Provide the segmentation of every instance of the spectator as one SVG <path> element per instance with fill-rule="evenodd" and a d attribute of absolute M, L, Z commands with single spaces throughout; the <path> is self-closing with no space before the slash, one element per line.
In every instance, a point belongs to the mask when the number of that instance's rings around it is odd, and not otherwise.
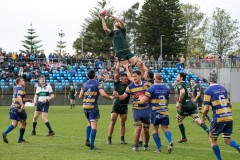
<path fill-rule="evenodd" d="M 48 57 L 49 58 L 49 62 L 53 62 L 54 56 L 51 52 Z"/>
<path fill-rule="evenodd" d="M 45 62 L 46 61 L 46 57 L 43 51 L 42 51 L 40 55 L 39 54 L 40 62 Z"/>
<path fill-rule="evenodd" d="M 23 77 L 24 73 L 23 67 L 20 67 L 18 74 L 19 77 Z"/>
<path fill-rule="evenodd" d="M 4 63 L 4 57 L 1 51 L 0 54 L 0 67 L 3 67 Z"/>
<path fill-rule="evenodd" d="M 104 62 L 104 58 L 101 53 L 98 58 L 99 61 Z"/>
<path fill-rule="evenodd" d="M 17 54 L 18 53 L 14 52 L 12 54 L 12 61 L 16 61 L 17 59 Z"/>
<path fill-rule="evenodd" d="M 196 60 L 193 55 L 190 57 L 190 68 L 195 68 L 196 66 L 195 67 Z"/>
<path fill-rule="evenodd" d="M 185 59 L 183 55 L 182 55 L 180 59 L 181 67 L 184 68 L 185 68 L 185 64 L 184 66 L 185 62 Z"/>
<path fill-rule="evenodd" d="M 103 66 L 103 62 L 98 59 L 97 59 L 95 63 L 95 67 L 98 68 L 102 68 Z"/>
<path fill-rule="evenodd" d="M 35 60 L 35 56 L 36 55 L 32 54 L 30 56 L 30 62 L 34 62 Z"/>

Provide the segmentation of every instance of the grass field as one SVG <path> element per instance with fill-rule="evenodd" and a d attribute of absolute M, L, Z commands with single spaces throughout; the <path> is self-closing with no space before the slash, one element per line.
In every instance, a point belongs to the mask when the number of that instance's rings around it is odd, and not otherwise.
<path fill-rule="evenodd" d="M 129 108 L 129 116 L 127 122 L 127 128 L 126 137 L 127 145 L 120 145 L 119 125 L 120 121 L 118 120 L 113 137 L 113 145 L 107 145 L 107 131 L 110 118 L 111 106 L 99 106 L 101 118 L 99 122 L 97 135 L 95 144 L 98 149 L 93 151 L 85 146 L 85 135 L 86 121 L 81 107 L 77 105 L 75 110 L 70 110 L 68 106 L 51 106 L 49 116 L 49 120 L 56 134 L 54 137 L 46 137 L 47 129 L 43 122 L 40 120 L 37 126 L 37 136 L 31 136 L 32 120 L 34 109 L 33 107 L 26 108 L 28 115 L 28 125 L 25 134 L 25 139 L 29 142 L 24 144 L 18 144 L 19 126 L 8 135 L 9 144 L 5 144 L 2 140 L 0 143 L 0 159 L 7 160 L 24 160 L 28 159 L 31 160 L 41 159 L 56 160 L 66 160 L 93 159 L 97 160 L 102 159 L 132 159 L 152 160 L 156 159 L 181 160 L 201 160 L 206 159 L 210 160 L 215 159 L 214 155 L 211 149 L 208 137 L 204 131 L 194 123 L 193 123 L 191 118 L 187 118 L 184 120 L 188 142 L 184 144 L 178 144 L 177 141 L 181 136 L 177 125 L 176 126 L 175 118 L 176 112 L 173 104 L 170 107 L 170 131 L 172 132 L 174 144 L 174 149 L 172 154 L 166 154 L 167 141 L 164 135 L 160 132 L 163 146 L 161 154 L 154 153 L 155 149 L 155 145 L 151 135 L 150 144 L 150 151 L 144 151 L 141 147 L 139 152 L 133 152 L 131 145 L 133 137 L 133 131 L 134 129 L 131 112 Z M 237 151 L 223 143 L 222 138 L 218 138 L 223 159 L 228 160 L 236 160 L 240 159 L 240 155 Z M 234 104 L 233 112 L 235 121 L 234 126 L 234 133 L 231 137 L 240 143 L 239 128 L 240 130 L 240 104 Z M 8 112 L 8 107 L 0 107 L 0 131 L 3 132 L 10 123 Z"/>

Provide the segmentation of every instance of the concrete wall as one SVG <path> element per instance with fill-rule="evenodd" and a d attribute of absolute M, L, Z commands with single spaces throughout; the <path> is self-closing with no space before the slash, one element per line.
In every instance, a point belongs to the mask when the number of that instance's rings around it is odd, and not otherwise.
<path fill-rule="evenodd" d="M 218 70 L 218 84 L 220 84 L 224 86 L 227 89 L 231 96 L 231 101 L 233 102 L 240 103 L 240 94 L 239 96 L 240 88 L 240 69 L 236 68 L 221 68 L 219 69 Z M 209 69 L 189 69 L 189 71 L 199 76 L 199 77 L 206 78 L 208 77 Z"/>

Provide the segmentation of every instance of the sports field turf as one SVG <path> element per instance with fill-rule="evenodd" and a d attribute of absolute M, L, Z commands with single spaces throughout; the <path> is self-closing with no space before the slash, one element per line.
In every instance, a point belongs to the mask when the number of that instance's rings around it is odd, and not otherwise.
<path fill-rule="evenodd" d="M 188 142 L 183 144 L 178 144 L 177 141 L 181 136 L 175 120 L 176 111 L 174 105 L 170 105 L 170 131 L 172 132 L 174 144 L 174 149 L 171 155 L 167 154 L 166 153 L 167 140 L 161 130 L 160 134 L 163 146 L 161 154 L 155 153 L 155 146 L 151 135 L 149 151 L 144 151 L 141 147 L 139 152 L 133 152 L 131 146 L 134 128 L 130 108 L 126 127 L 127 127 L 126 137 L 127 145 L 120 145 L 119 120 L 116 125 L 115 131 L 112 139 L 113 145 L 107 145 L 107 131 L 110 118 L 111 106 L 99 106 L 101 118 L 99 122 L 95 146 L 99 149 L 93 151 L 85 146 L 85 135 L 86 121 L 81 106 L 77 104 L 76 109 L 71 110 L 68 106 L 51 106 L 49 116 L 49 120 L 56 134 L 54 137 L 46 137 L 47 129 L 40 118 L 37 127 L 37 136 L 32 136 L 30 135 L 32 127 L 32 121 L 34 109 L 33 107 L 26 108 L 28 115 L 28 125 L 25 134 L 25 139 L 29 142 L 24 144 L 18 144 L 19 126 L 8 135 L 9 144 L 6 144 L 2 141 L 0 141 L 0 159 L 7 160 L 27 160 L 25 159 L 33 160 L 37 159 L 58 160 L 62 159 L 67 160 L 92 159 L 96 160 L 103 159 L 103 160 L 108 159 L 114 160 L 115 159 L 131 159 L 152 160 L 156 159 L 181 160 L 211 160 L 215 159 L 214 155 L 211 149 L 207 134 L 193 122 L 191 118 L 187 118 L 184 120 Z M 234 149 L 224 144 L 221 137 L 219 137 L 220 147 L 223 160 L 240 160 L 240 154 Z M 233 112 L 234 118 L 234 133 L 231 137 L 240 143 L 240 129 L 240 104 L 234 104 Z M 0 107 L 0 132 L 2 133 L 10 123 L 8 112 L 8 107 Z"/>

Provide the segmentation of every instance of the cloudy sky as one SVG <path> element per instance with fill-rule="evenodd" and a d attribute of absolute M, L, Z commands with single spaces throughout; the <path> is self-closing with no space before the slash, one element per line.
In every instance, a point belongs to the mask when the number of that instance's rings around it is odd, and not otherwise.
<path fill-rule="evenodd" d="M 89 15 L 89 11 L 93 9 L 97 4 L 97 0 L 89 0 L 85 1 L 81 0 L 0 0 L 0 48 L 6 51 L 18 51 L 19 49 L 23 49 L 21 41 L 24 40 L 24 36 L 27 35 L 27 30 L 30 26 L 30 22 L 34 23 L 33 24 L 33 28 L 36 29 L 37 34 L 42 41 L 41 43 L 46 52 L 51 52 L 55 49 L 57 44 L 57 40 L 59 40 L 58 34 L 62 28 L 66 35 L 64 38 L 67 42 L 67 52 L 73 52 L 72 46 L 73 42 L 78 36 L 81 29 L 81 25 L 86 17 Z M 180 0 L 180 2 L 186 3 L 197 4 L 200 6 L 202 11 L 208 15 L 210 15 L 215 8 L 218 7 L 226 9 L 230 14 L 232 18 L 240 20 L 240 9 L 239 11 L 240 1 L 238 0 Z M 129 8 L 136 2 L 140 2 L 141 6 L 144 2 L 144 0 L 111 0 L 111 6 L 114 6 L 118 13 Z"/>

